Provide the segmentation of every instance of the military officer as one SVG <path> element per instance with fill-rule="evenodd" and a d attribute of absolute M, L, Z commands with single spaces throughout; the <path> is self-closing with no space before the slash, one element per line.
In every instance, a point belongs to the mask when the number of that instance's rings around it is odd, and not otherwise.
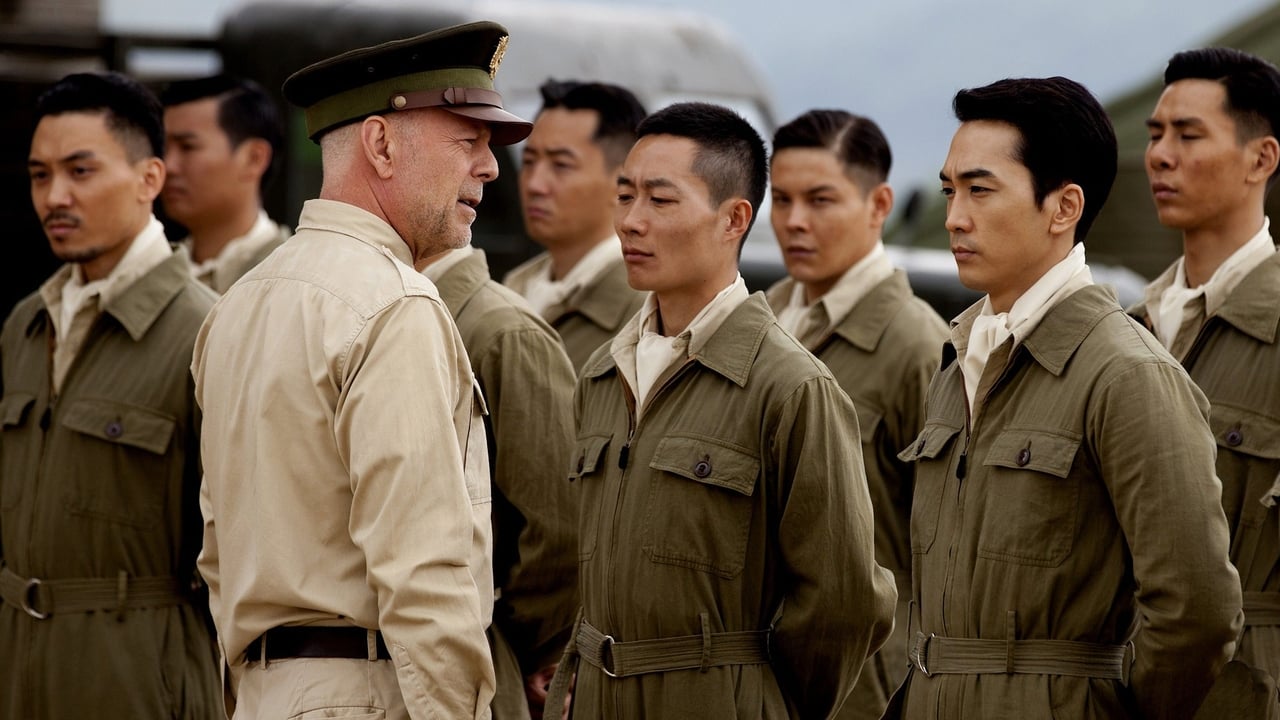
<path fill-rule="evenodd" d="M 890 635 L 896 598 L 892 576 L 874 560 L 872 510 L 862 463 L 855 408 L 827 369 L 779 327 L 762 294 L 749 297 L 736 260 L 764 195 L 767 170 L 764 143 L 747 122 L 726 108 L 700 103 L 680 103 L 648 116 L 618 176 L 616 222 L 631 286 L 649 292 L 641 311 L 584 365 L 575 398 L 577 445 L 569 471 L 582 496 L 579 549 L 583 615 L 552 690 L 551 706 L 576 665 L 573 718 L 827 718 L 836 712 L 852 687 L 864 662 Z"/>
<path fill-rule="evenodd" d="M 478 22 L 358 50 L 304 68 L 285 81 L 285 98 L 305 109 L 308 132 L 320 145 L 324 174 L 320 197 L 305 204 L 295 235 L 224 294 L 200 332 L 192 368 L 204 416 L 204 548 L 200 558 L 223 656 L 229 664 L 236 718 L 363 712 L 391 718 L 488 718 L 495 678 L 484 632 L 492 611 L 488 462 L 480 399 L 461 339 L 434 285 L 418 272 L 432 255 L 467 244 L 484 185 L 499 172 L 490 144 L 514 143 L 526 137 L 530 124 L 504 111 L 492 82 L 507 43 L 507 32 L 496 23 Z"/>
<path fill-rule="evenodd" d="M 183 718 L 204 720 L 221 716 L 215 649 L 195 569 L 200 544 L 199 483 L 199 418 L 188 367 L 197 332 L 215 297 L 191 277 L 184 256 L 173 251 L 151 209 L 165 179 L 161 103 L 138 82 L 118 74 L 77 74 L 64 77 L 38 99 L 28 164 L 32 200 L 54 254 L 65 263 L 41 287 L 14 307 L 0 335 L 0 666 L 0 718 Z"/>
<path fill-rule="evenodd" d="M 903 271 L 892 267 L 879 234 L 895 200 L 887 179 L 891 164 L 890 146 L 875 121 L 840 110 L 811 110 L 778 129 L 774 136 L 771 164 L 772 225 L 790 275 L 766 293 L 780 324 L 825 363 L 856 407 L 869 490 L 876 515 L 876 561 L 894 572 L 899 598 L 894 635 L 866 667 L 839 717 L 878 719 L 906 672 L 906 636 L 910 582 L 909 520 L 914 468 L 896 455 L 918 435 L 922 424 L 923 399 L 946 337 L 946 323 L 923 301 L 914 296 Z"/>
<path fill-rule="evenodd" d="M 1005 80 L 957 93 L 953 106 L 960 123 L 940 174 L 950 241 L 962 283 L 987 295 L 952 321 L 951 338 L 927 396 L 925 427 L 901 457 L 918 464 L 911 520 L 913 596 L 911 660 L 914 666 L 885 716 L 912 718 L 1016 718 L 1037 717 L 1190 718 L 1231 653 L 1240 624 L 1240 582 L 1230 562 L 1205 398 L 1150 334 L 1121 310 L 1111 292 L 1092 283 L 1082 241 L 1112 187 L 1116 169 L 1116 139 L 1104 109 L 1081 84 L 1058 78 Z"/>
<path fill-rule="evenodd" d="M 494 576 L 498 592 L 490 634 L 498 686 L 493 706 L 495 720 L 541 715 L 547 686 L 567 640 L 577 607 L 576 514 L 577 495 L 565 478 L 564 461 L 572 453 L 573 433 L 572 396 L 575 374 L 556 332 L 517 294 L 491 279 L 483 251 L 469 246 L 437 255 L 423 271 L 434 283 L 453 316 L 488 408 L 486 419 L 494 494 Z"/>
<path fill-rule="evenodd" d="M 223 75 L 172 83 L 162 95 L 167 145 L 165 161 L 168 173 L 161 197 L 167 215 L 185 226 L 190 234 L 181 244 L 192 260 L 195 276 L 220 294 L 291 235 L 289 229 L 272 221 L 262 208 L 261 189 L 270 176 L 275 156 L 283 146 L 282 124 L 275 104 L 255 82 Z"/>
<path fill-rule="evenodd" d="M 526 232 L 547 251 L 509 272 L 503 282 L 521 295 L 559 332 L 576 372 L 595 349 L 612 338 L 625 321 L 638 310 L 643 296 L 628 285 L 621 252 L 612 224 L 617 170 L 635 140 L 635 129 L 646 113 L 631 91 L 612 84 L 570 81 L 548 81 L 540 89 L 544 104 L 534 122 L 534 129 L 524 146 L 519 182 Z"/>
<path fill-rule="evenodd" d="M 1280 157 L 1280 73 L 1269 62 L 1233 49 L 1209 48 L 1176 53 L 1166 66 L 1164 90 L 1148 122 L 1151 137 L 1146 153 L 1146 167 L 1160 223 L 1182 231 L 1184 255 L 1148 287 L 1145 300 L 1136 310 L 1205 393 L 1211 405 L 1210 423 L 1218 448 L 1216 469 L 1223 484 L 1223 505 L 1232 533 L 1231 558 L 1240 574 L 1244 593 L 1245 631 L 1236 655 L 1249 664 L 1280 678 L 1280 516 L 1275 503 L 1280 492 L 1280 261 L 1264 210 L 1264 199 L 1275 180 Z"/>

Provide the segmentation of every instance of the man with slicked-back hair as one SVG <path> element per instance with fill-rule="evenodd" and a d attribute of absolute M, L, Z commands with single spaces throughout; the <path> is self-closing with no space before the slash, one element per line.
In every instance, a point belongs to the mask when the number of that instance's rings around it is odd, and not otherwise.
<path fill-rule="evenodd" d="M 1094 284 L 1084 255 L 1086 235 L 1109 193 L 1118 166 L 1115 134 L 1103 108 L 1085 87 L 1064 77 L 1003 80 L 956 94 L 953 107 L 960 122 L 940 173 L 952 250 L 962 283 L 986 295 L 953 320 L 940 371 L 930 383 L 922 432 L 899 457 L 917 464 L 911 519 L 912 570 L 911 671 L 886 711 L 887 718 L 1140 718 L 1160 720 L 1192 717 L 1231 654 L 1240 625 L 1240 582 L 1230 560 L 1205 397 L 1151 335 L 1120 308 L 1111 290 Z"/>

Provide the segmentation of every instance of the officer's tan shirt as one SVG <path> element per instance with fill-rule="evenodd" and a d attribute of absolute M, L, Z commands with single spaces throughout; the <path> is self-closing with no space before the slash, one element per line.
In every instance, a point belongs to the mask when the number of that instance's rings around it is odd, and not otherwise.
<path fill-rule="evenodd" d="M 198 264 L 191 260 L 193 276 L 218 293 L 225 293 L 230 286 L 290 237 L 291 233 L 288 227 L 274 223 L 264 211 L 260 211 L 256 222 L 245 235 L 233 239 L 214 257 Z M 179 244 L 190 260 L 193 240 L 188 238 Z"/>
<path fill-rule="evenodd" d="M 222 650 L 234 673 L 243 668 L 245 647 L 266 630 L 283 625 L 313 624 L 380 628 L 392 653 L 406 704 L 413 718 L 486 718 L 495 681 L 484 632 L 492 611 L 488 462 L 479 401 L 463 344 L 433 284 L 413 269 L 407 246 L 388 224 L 359 208 L 331 201 L 311 200 L 304 207 L 297 234 L 234 286 L 214 308 L 199 335 L 192 368 L 204 417 L 202 438 L 204 543 L 199 566 L 210 587 L 210 602 Z"/>
<path fill-rule="evenodd" d="M 594 351 L 611 340 L 628 320 L 639 310 L 644 299 L 644 294 L 631 288 L 627 280 L 625 263 L 619 254 L 608 258 L 587 278 L 573 287 L 562 300 L 541 309 L 540 314 L 559 334 L 575 370 L 579 371 Z M 532 278 L 550 275 L 550 254 L 544 253 L 511 270 L 504 278 L 503 284 L 524 296 Z"/>
<path fill-rule="evenodd" d="M 1214 445 L 1205 397 L 1157 341 L 1122 312 L 1109 291 L 1091 284 L 1055 304 L 1020 344 L 1008 337 L 992 354 L 978 392 L 982 399 L 970 419 L 958 359 L 979 304 L 957 317 L 956 346 L 944 346 L 942 369 L 930 384 L 924 429 L 901 457 L 917 464 L 912 517 L 913 633 L 965 639 L 1081 641 L 1116 646 L 1125 644 L 1135 627 L 1132 673 L 1126 688 L 1114 681 L 1056 674 L 932 674 L 912 669 L 905 690 L 905 718 L 1190 718 L 1232 650 L 1240 625 L 1240 581 L 1228 558 L 1228 532 L 1214 467 Z"/>

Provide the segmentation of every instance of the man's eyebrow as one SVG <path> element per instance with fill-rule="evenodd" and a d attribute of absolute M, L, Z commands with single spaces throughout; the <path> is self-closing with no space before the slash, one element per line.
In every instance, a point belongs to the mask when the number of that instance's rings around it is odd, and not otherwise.
<path fill-rule="evenodd" d="M 824 184 L 805 189 L 804 194 L 813 194 L 825 192 L 831 192 L 836 191 L 836 186 L 829 184 Z"/>
<path fill-rule="evenodd" d="M 959 180 L 972 180 L 982 178 L 996 178 L 995 173 L 984 168 L 975 168 L 959 173 Z M 945 171 L 939 171 L 939 177 L 942 182 L 952 182 L 951 178 L 946 175 Z"/>
<path fill-rule="evenodd" d="M 1206 124 L 1201 118 L 1193 117 L 1181 117 L 1172 120 L 1167 124 L 1175 128 L 1202 127 Z M 1153 129 L 1160 129 L 1164 127 L 1165 123 L 1155 118 L 1149 118 L 1145 123 L 1148 128 Z"/>
<path fill-rule="evenodd" d="M 676 187 L 675 183 L 668 179 L 664 178 L 654 178 L 644 181 L 643 184 L 646 190 L 663 189 L 675 189 Z"/>
<path fill-rule="evenodd" d="M 617 178 L 617 185 L 623 185 L 634 186 L 635 184 L 629 177 L 619 174 Z"/>
<path fill-rule="evenodd" d="M 91 150 L 80 150 L 60 159 L 56 162 L 64 164 L 76 162 L 81 160 L 92 159 L 94 154 Z M 29 158 L 28 163 L 28 167 L 43 166 L 47 163 L 35 158 Z"/>

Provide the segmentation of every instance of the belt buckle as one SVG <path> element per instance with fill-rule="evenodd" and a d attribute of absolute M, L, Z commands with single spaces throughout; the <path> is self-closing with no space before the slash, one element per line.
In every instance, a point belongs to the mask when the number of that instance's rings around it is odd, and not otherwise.
<path fill-rule="evenodd" d="M 914 662 L 917 668 L 927 677 L 932 677 L 928 667 L 928 647 L 935 634 L 931 633 L 927 636 L 920 632 L 917 637 L 914 655 Z"/>
<path fill-rule="evenodd" d="M 36 610 L 33 606 L 32 601 L 42 584 L 41 580 L 37 578 L 29 578 L 22 591 L 20 607 L 25 612 L 32 617 L 38 620 L 43 620 L 48 618 L 49 614 Z"/>
<path fill-rule="evenodd" d="M 612 669 L 613 661 L 612 649 L 615 643 L 615 639 L 610 635 L 605 635 L 600 646 L 600 657 L 601 669 L 609 678 L 619 678 Z"/>

